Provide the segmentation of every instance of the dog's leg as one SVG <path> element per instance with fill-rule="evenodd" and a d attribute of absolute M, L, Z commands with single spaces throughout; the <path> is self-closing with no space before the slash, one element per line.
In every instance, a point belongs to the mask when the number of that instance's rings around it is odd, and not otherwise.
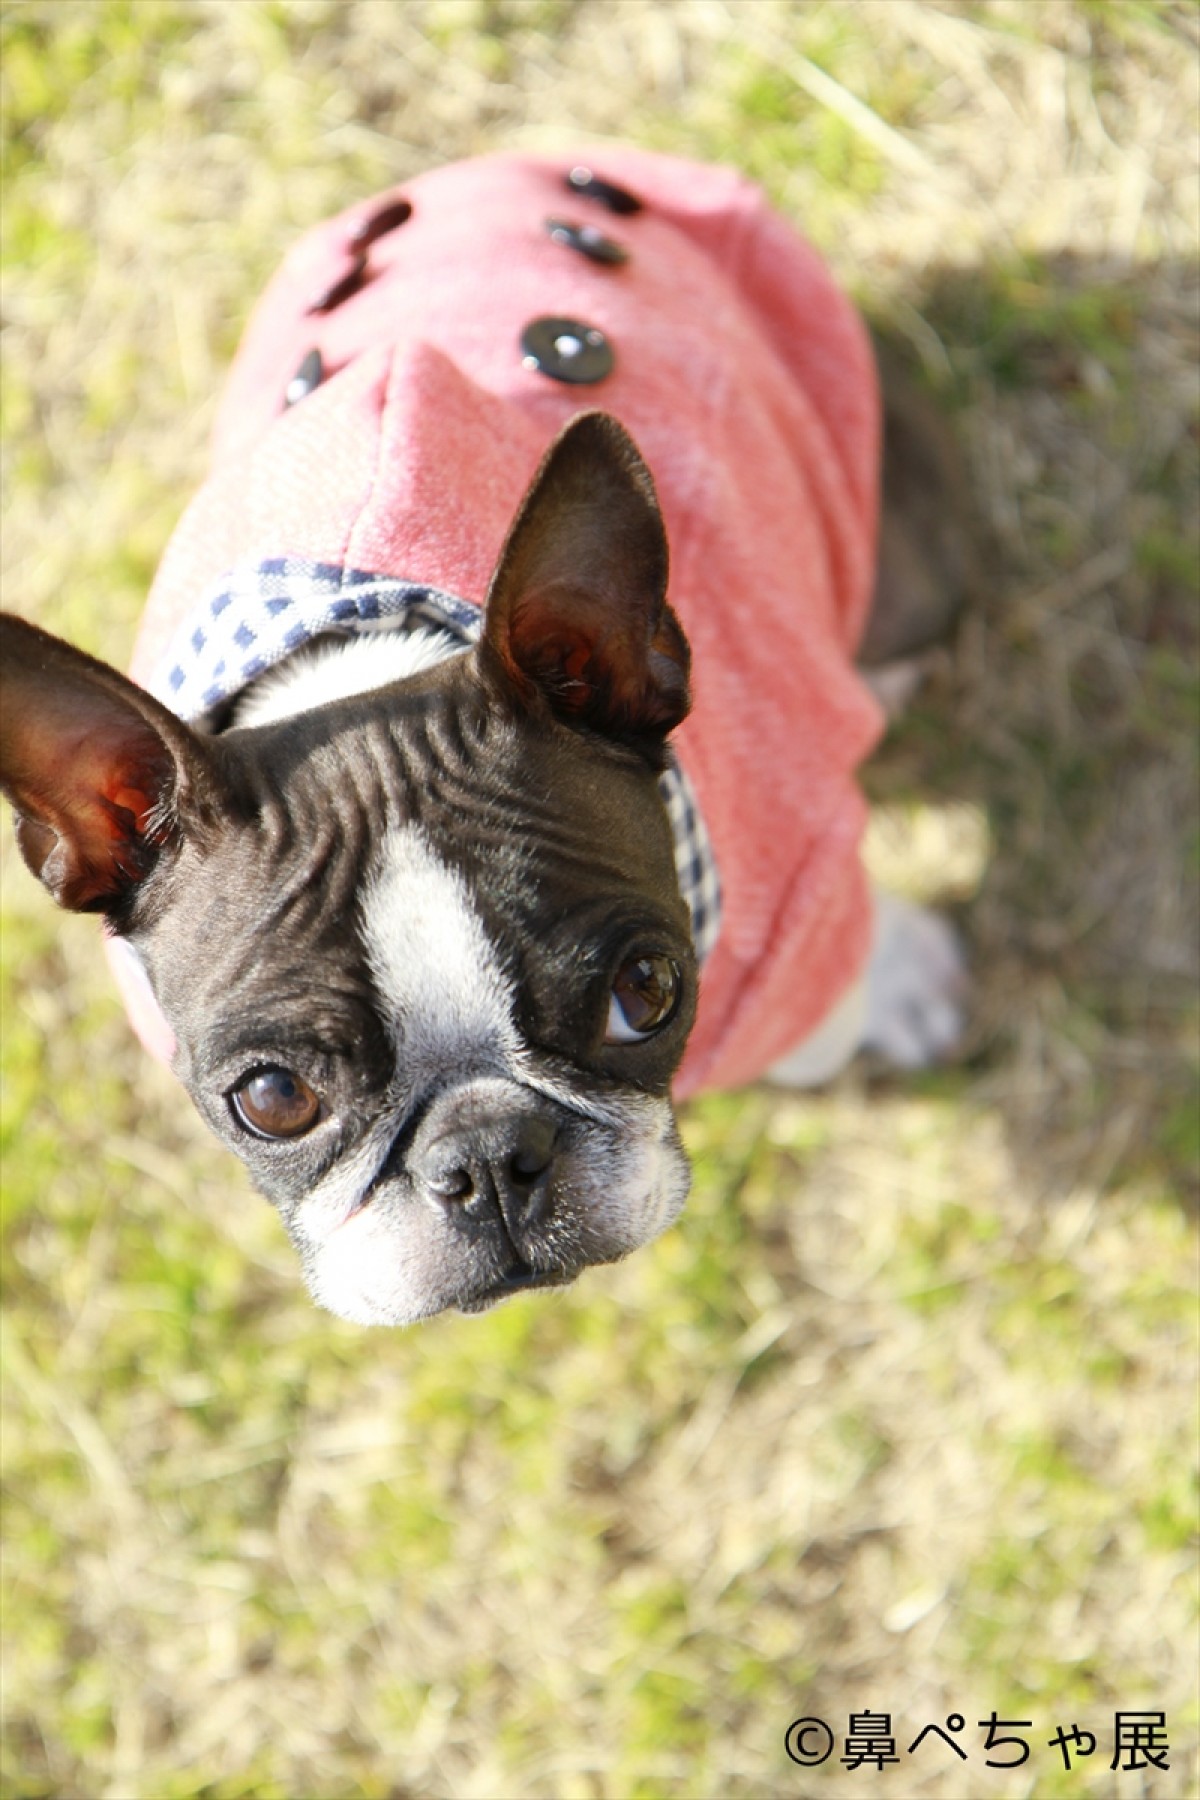
<path fill-rule="evenodd" d="M 794 1089 L 806 1089 L 824 1085 L 842 1070 L 862 1045 L 868 1016 L 868 975 L 864 974 L 852 986 L 812 1033 L 767 1071 L 766 1080 L 773 1084 Z"/>
<path fill-rule="evenodd" d="M 928 1067 L 951 1055 L 963 1033 L 968 982 L 964 955 L 952 925 L 932 910 L 876 889 L 873 945 L 866 971 L 813 1032 L 767 1072 L 768 1082 L 794 1088 L 818 1087 L 829 1080 L 861 1049 L 872 1052 L 895 1068 L 913 1070 Z"/>
<path fill-rule="evenodd" d="M 894 1067 L 911 1070 L 927 1067 L 949 1057 L 963 1034 L 968 983 L 965 958 L 957 935 L 949 921 L 933 910 L 877 889 L 875 893 L 875 936 L 866 979 L 866 1005 L 861 1047 L 874 1052 Z"/>

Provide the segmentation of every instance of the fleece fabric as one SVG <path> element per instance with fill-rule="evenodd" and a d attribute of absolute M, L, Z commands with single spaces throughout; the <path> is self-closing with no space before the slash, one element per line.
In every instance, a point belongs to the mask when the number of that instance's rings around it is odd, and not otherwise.
<path fill-rule="evenodd" d="M 608 147 L 591 165 L 643 203 L 624 215 L 565 185 L 571 159 L 504 154 L 437 169 L 312 231 L 294 247 L 252 316 L 216 420 L 211 473 L 177 528 L 152 589 L 133 661 L 133 676 L 170 703 L 166 674 L 181 626 L 236 568 L 283 557 L 425 585 L 479 607 L 511 518 L 550 440 L 575 413 L 600 406 L 623 420 L 653 470 L 672 551 L 669 595 L 694 651 L 694 711 L 673 739 L 715 849 L 722 890 L 721 934 L 704 967 L 698 1017 L 675 1094 L 751 1082 L 816 1027 L 862 970 L 870 940 L 870 906 L 858 855 L 865 810 L 853 773 L 880 733 L 879 711 L 851 665 L 869 604 L 876 533 L 879 409 L 873 358 L 863 325 L 812 248 L 735 171 Z M 568 385 L 527 364 L 520 341 L 526 325 L 551 315 L 602 331 L 612 351 L 612 371 L 591 385 Z M 322 311 L 311 306 L 353 268 L 356 224 L 403 197 L 412 213 L 369 245 L 365 275 Z M 170 1056 L 170 1036 L 131 964 L 116 964 L 138 1033 L 158 1056 Z M 596 227 L 628 252 L 624 263 L 598 263 L 547 232 L 548 218 Z M 295 405 L 285 405 L 287 387 L 311 350 L 319 350 L 324 379 Z"/>

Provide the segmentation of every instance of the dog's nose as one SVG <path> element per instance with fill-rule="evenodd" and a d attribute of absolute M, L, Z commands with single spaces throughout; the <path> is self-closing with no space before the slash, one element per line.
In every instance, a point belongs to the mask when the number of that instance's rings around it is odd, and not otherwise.
<path fill-rule="evenodd" d="M 504 1112 L 484 1119 L 477 1116 L 449 1125 L 423 1141 L 412 1156 L 412 1167 L 427 1190 L 447 1207 L 462 1208 L 472 1217 L 484 1217 L 497 1206 L 508 1228 L 532 1224 L 547 1207 L 558 1132 L 554 1120 L 536 1111 Z"/>

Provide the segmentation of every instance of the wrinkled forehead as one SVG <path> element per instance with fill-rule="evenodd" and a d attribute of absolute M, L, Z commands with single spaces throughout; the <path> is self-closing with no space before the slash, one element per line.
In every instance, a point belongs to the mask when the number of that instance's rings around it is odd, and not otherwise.
<path fill-rule="evenodd" d="M 513 947 L 586 930 L 600 912 L 643 908 L 686 936 L 688 918 L 678 890 L 671 831 L 653 768 L 564 729 L 525 730 L 513 721 L 473 718 L 434 703 L 387 722 L 364 712 L 361 725 L 343 715 L 338 730 L 320 730 L 320 722 L 243 734 L 245 813 L 208 847 L 186 846 L 161 921 L 147 943 L 161 995 L 201 1023 L 205 1015 L 303 1012 L 315 985 L 328 995 L 324 1032 L 347 1037 L 384 976 L 391 997 L 408 994 L 415 968 L 437 967 L 451 990 L 483 967 L 514 966 Z M 423 987 L 411 997 L 417 1006 L 432 999 Z"/>
<path fill-rule="evenodd" d="M 447 791 L 441 804 L 421 809 L 416 820 L 437 855 L 461 869 L 476 891 L 495 898 L 517 916 L 546 904 L 571 905 L 594 896 L 651 895 L 669 905 L 678 898 L 674 840 L 655 774 L 651 768 L 611 757 L 564 732 L 565 747 L 552 754 L 542 745 L 529 745 L 523 754 L 482 766 L 480 786 L 464 792 Z"/>
<path fill-rule="evenodd" d="M 568 905 L 597 893 L 654 895 L 668 906 L 678 899 L 674 838 L 655 767 L 633 752 L 553 721 L 524 718 L 495 703 L 481 706 L 464 660 L 431 672 L 427 705 L 394 738 L 394 760 L 380 812 L 389 827 L 415 826 L 432 854 L 458 871 L 485 905 L 497 904 L 507 918 L 527 918 L 548 904 Z"/>

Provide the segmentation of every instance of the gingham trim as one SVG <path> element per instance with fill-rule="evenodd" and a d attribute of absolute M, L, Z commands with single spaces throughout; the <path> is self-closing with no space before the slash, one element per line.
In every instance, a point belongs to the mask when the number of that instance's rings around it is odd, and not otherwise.
<path fill-rule="evenodd" d="M 718 868 L 709 836 L 690 780 L 673 756 L 670 763 L 659 779 L 659 790 L 666 807 L 674 838 L 675 863 L 680 890 L 691 914 L 693 941 L 698 961 L 703 964 L 715 946 L 719 935 L 722 910 L 722 894 Z"/>
<path fill-rule="evenodd" d="M 472 603 L 427 585 L 294 558 L 276 558 L 240 565 L 225 576 L 172 638 L 150 684 L 150 691 L 180 717 L 200 727 L 246 685 L 321 634 L 355 635 L 424 623 L 448 631 L 467 645 L 479 638 L 482 610 Z M 717 942 L 722 908 L 720 879 L 709 835 L 688 776 L 673 758 L 658 782 L 673 832 L 679 889 L 689 908 L 697 957 L 703 963 Z"/>
<path fill-rule="evenodd" d="M 157 698 L 189 722 L 200 723 L 246 685 L 320 634 L 351 635 L 421 621 L 446 629 L 468 644 L 479 635 L 479 608 L 433 587 L 324 564 L 278 557 L 240 566 L 229 572 L 171 640 L 150 688 Z"/>

